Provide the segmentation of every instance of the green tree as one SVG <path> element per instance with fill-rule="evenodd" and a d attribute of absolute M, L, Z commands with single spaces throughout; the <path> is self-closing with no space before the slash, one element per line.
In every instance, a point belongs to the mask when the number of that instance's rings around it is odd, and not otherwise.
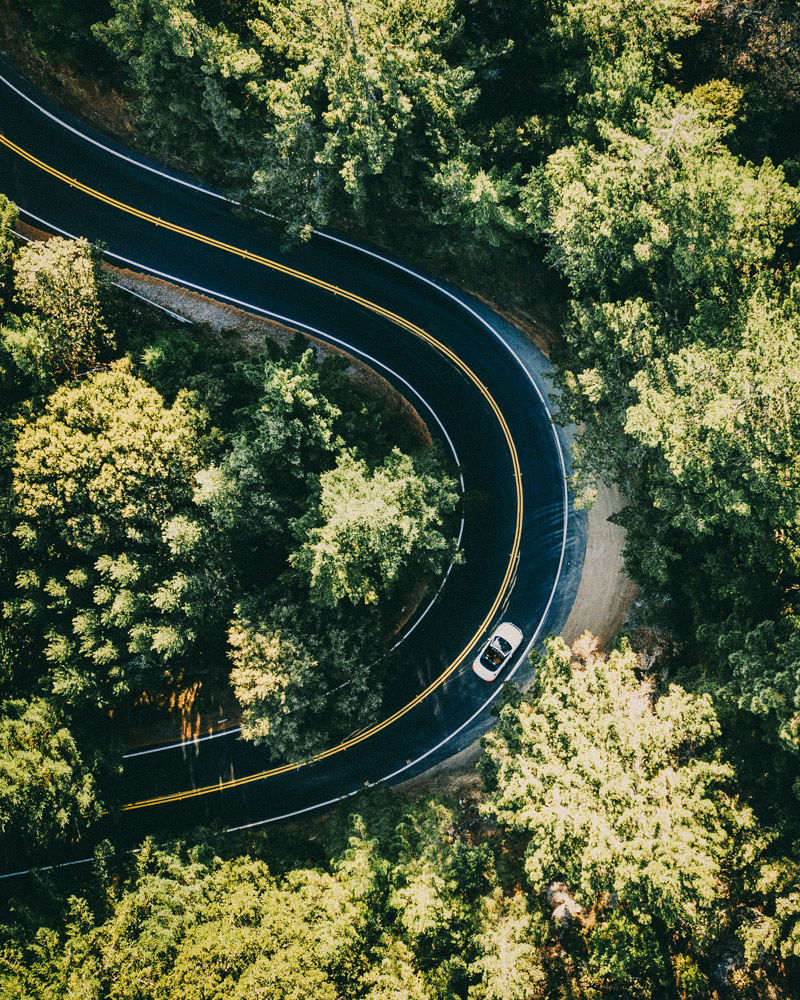
<path fill-rule="evenodd" d="M 412 203 L 411 183 L 462 150 L 464 143 L 462 120 L 478 93 L 472 89 L 472 68 L 448 58 L 463 28 L 452 0 L 351 0 L 293 0 L 289 3 L 259 0 L 259 16 L 251 25 L 267 54 L 285 70 L 264 83 L 264 107 L 271 128 L 266 132 L 261 161 L 252 176 L 251 197 L 301 230 L 327 222 L 333 214 L 353 214 L 362 221 L 388 197 L 394 210 Z"/>
<path fill-rule="evenodd" d="M 261 56 L 222 23 L 208 24 L 192 0 L 111 0 L 114 16 L 93 28 L 95 35 L 126 68 L 136 95 L 140 126 L 146 140 L 158 153 L 178 156 L 215 174 L 215 165 L 225 163 L 223 174 L 235 174 L 239 161 L 249 158 L 248 149 L 254 137 L 249 111 L 260 93 Z"/>
<path fill-rule="evenodd" d="M 454 555 L 454 546 L 443 533 L 444 517 L 454 510 L 459 498 L 455 480 L 441 473 L 436 454 L 423 453 L 415 459 L 394 449 L 381 466 L 371 472 L 365 463 L 346 451 L 340 456 L 334 469 L 322 475 L 319 509 L 295 521 L 293 529 L 302 546 L 290 556 L 290 563 L 309 579 L 312 599 L 323 606 L 334 606 L 345 597 L 354 604 L 371 604 L 393 591 L 401 579 L 409 579 L 412 572 L 424 575 L 440 572 L 448 559 Z"/>
<path fill-rule="evenodd" d="M 578 301 L 622 302 L 627 299 L 657 300 L 664 336 L 697 333 L 700 322 L 728 316 L 749 289 L 744 279 L 771 260 L 783 233 L 797 215 L 798 194 L 784 182 L 782 171 L 767 161 L 760 167 L 742 164 L 720 144 L 721 129 L 705 109 L 667 90 L 657 93 L 637 133 L 607 125 L 602 139 L 596 146 L 581 140 L 552 154 L 543 167 L 530 175 L 525 196 L 530 222 L 550 240 L 549 260 L 565 274 Z M 579 357 L 608 354 L 605 344 L 573 341 Z M 633 343 L 625 351 L 636 357 L 645 353 Z"/>
<path fill-rule="evenodd" d="M 361 902 L 336 875 L 302 868 L 276 880 L 263 862 L 245 857 L 224 862 L 206 845 L 160 849 L 146 841 L 138 856 L 135 870 L 117 899 L 111 890 L 111 911 L 106 920 L 96 924 L 84 900 L 74 898 L 64 931 L 44 929 L 20 941 L 18 935 L 4 953 L 4 995 L 49 1000 L 68 995 L 94 1000 L 115 996 L 119 1000 L 170 1000 L 179 995 L 187 1000 L 244 1000 L 261 995 L 289 1000 L 310 994 L 323 1000 L 337 1000 L 348 983 L 357 984 L 367 949 L 361 933 L 368 917 Z"/>
<path fill-rule="evenodd" d="M 22 370 L 45 381 L 53 377 L 75 377 L 92 369 L 96 363 L 100 349 L 113 342 L 102 316 L 102 299 L 106 280 L 102 272 L 99 251 L 84 240 L 73 241 L 55 237 L 45 243 L 31 243 L 20 251 L 14 263 L 15 281 L 15 300 L 21 307 L 34 310 L 33 315 L 15 323 L 3 332 L 6 346 Z"/>
<path fill-rule="evenodd" d="M 548 233 L 550 259 L 570 281 L 572 294 L 562 359 L 562 383 L 566 391 L 565 413 L 586 425 L 575 452 L 579 483 L 584 487 L 596 477 L 619 485 L 628 503 L 617 519 L 627 528 L 626 563 L 634 578 L 677 599 L 685 627 L 698 629 L 714 645 L 722 622 L 734 615 L 727 634 L 745 633 L 762 619 L 791 612 L 797 569 L 796 467 L 797 295 L 794 274 L 775 273 L 776 252 L 798 209 L 797 193 L 768 161 L 759 167 L 743 164 L 725 149 L 719 115 L 689 98 L 662 89 L 655 94 L 634 132 L 606 123 L 597 142 L 580 140 L 554 154 L 530 176 L 524 197 L 530 221 Z"/>
<path fill-rule="evenodd" d="M 600 657 L 586 636 L 572 654 L 561 640 L 551 640 L 539 661 L 533 687 L 523 703 L 504 705 L 497 728 L 484 738 L 485 755 L 480 766 L 489 792 L 485 811 L 511 830 L 524 831 L 530 837 L 524 868 L 533 891 L 540 893 L 562 882 L 565 901 L 575 913 L 593 913 L 597 925 L 588 938 L 590 964 L 598 980 L 650 982 L 661 977 L 668 994 L 676 998 L 674 955 L 706 946 L 715 931 L 715 915 L 726 892 L 726 876 L 744 841 L 757 842 L 752 814 L 725 791 L 734 776 L 731 767 L 715 758 L 713 744 L 720 729 L 709 697 L 691 695 L 674 685 L 659 698 L 650 681 L 639 682 L 635 675 L 636 658 L 629 650 Z"/>
<path fill-rule="evenodd" d="M 53 846 L 60 842 L 74 842 L 101 811 L 95 781 L 72 735 L 59 719 L 51 704 L 41 699 L 29 701 L 17 700 L 3 702 L 0 723 L 0 829 L 7 845 L 13 844 L 18 851 Z"/>
<path fill-rule="evenodd" d="M 284 534 L 290 518 L 306 510 L 320 473 L 334 464 L 336 454 L 344 445 L 343 433 L 347 433 L 347 420 L 336 400 L 347 380 L 343 358 L 331 358 L 319 365 L 311 348 L 285 358 L 268 358 L 241 366 L 242 375 L 256 388 L 257 400 L 241 413 L 230 451 L 221 463 L 202 475 L 198 501 L 210 509 L 216 522 L 259 553 L 255 561 L 263 569 L 263 552 L 277 547 L 280 551 L 279 563 L 286 559 Z"/>
<path fill-rule="evenodd" d="M 26 623 L 48 665 L 54 692 L 69 700 L 114 698 L 130 688 L 140 688 L 146 674 L 156 679 L 168 661 L 188 651 L 201 631 L 213 625 L 221 584 L 207 565 L 204 524 L 193 504 L 194 477 L 203 465 L 203 419 L 182 396 L 168 409 L 155 390 L 118 367 L 56 390 L 36 421 L 19 423 L 13 484 L 21 562 L 17 583 L 20 592 L 9 616 Z"/>
<path fill-rule="evenodd" d="M 254 606 L 238 607 L 229 631 L 231 679 L 237 699 L 244 709 L 242 721 L 243 737 L 266 746 L 275 758 L 297 758 L 311 755 L 373 720 L 381 700 L 383 671 L 376 665 L 381 653 L 374 637 L 381 624 L 366 615 L 345 617 L 336 613 L 314 614 L 300 606 L 279 603 L 266 614 Z"/>
<path fill-rule="evenodd" d="M 33 24 L 29 34 L 35 48 L 47 60 L 54 63 L 66 59 L 78 64 L 83 64 L 84 69 L 90 65 L 95 70 L 108 68 L 103 65 L 103 50 L 93 41 L 91 28 L 94 23 L 110 16 L 111 10 L 108 0 L 84 0 L 79 4 L 71 3 L 67 0 L 18 0 L 15 6 L 23 11 Z"/>
<path fill-rule="evenodd" d="M 221 460 L 200 474 L 196 501 L 209 512 L 227 546 L 229 569 L 235 575 L 243 594 L 263 589 L 265 580 L 283 576 L 293 543 L 290 523 L 305 514 L 315 504 L 321 474 L 333 468 L 345 444 L 381 458 L 389 448 L 390 432 L 380 408 L 358 394 L 350 382 L 347 359 L 336 354 L 320 362 L 301 336 L 283 354 L 277 350 L 254 361 L 238 364 L 238 374 L 249 390 L 250 400 L 238 413 L 230 437 L 230 447 Z"/>
<path fill-rule="evenodd" d="M 0 194 L 0 306 L 10 290 L 13 257 L 16 249 L 13 233 L 18 217 L 17 207 L 7 199 L 5 195 Z"/>
<path fill-rule="evenodd" d="M 776 621 L 768 620 L 754 624 L 734 614 L 722 623 L 708 623 L 700 633 L 720 653 L 730 670 L 730 679 L 726 687 L 740 707 L 758 716 L 765 717 L 774 725 L 778 739 L 793 752 L 800 755 L 800 623 L 796 614 L 786 614 Z M 800 798 L 800 781 L 795 782 L 795 792 Z"/>
<path fill-rule="evenodd" d="M 546 995 L 546 974 L 543 968 L 542 949 L 548 935 L 541 914 L 530 911 L 528 899 L 522 893 L 507 898 L 499 890 L 484 900 L 485 922 L 478 940 L 479 956 L 471 967 L 471 971 L 480 977 L 478 982 L 470 987 L 468 1000 L 542 1000 Z"/>
<path fill-rule="evenodd" d="M 798 844 L 794 844 L 792 856 L 767 859 L 760 864 L 758 881 L 755 887 L 761 906 L 752 908 L 748 919 L 742 922 L 738 935 L 743 944 L 745 959 L 754 966 L 766 966 L 778 956 L 783 959 L 800 959 L 800 865 L 796 862 Z"/>
<path fill-rule="evenodd" d="M 682 566 L 687 592 L 694 586 L 695 571 L 704 577 L 706 609 L 710 584 L 725 613 L 774 598 L 779 608 L 792 591 L 800 575 L 800 456 L 795 443 L 800 433 L 800 283 L 796 279 L 785 295 L 771 288 L 756 290 L 729 329 L 732 344 L 725 349 L 701 344 L 684 347 L 667 357 L 651 357 L 630 384 L 639 400 L 627 410 L 625 433 L 637 445 L 648 464 L 649 491 L 656 508 L 646 525 L 634 522 L 628 546 L 651 582 L 663 586 L 670 576 L 656 568 L 679 560 L 689 545 L 695 546 L 694 571 Z M 697 614 L 702 622 L 702 602 L 696 601 Z"/>
<path fill-rule="evenodd" d="M 694 16 L 701 29 L 687 53 L 686 67 L 692 78 L 703 81 L 723 78 L 733 82 L 742 91 L 743 107 L 734 141 L 736 147 L 749 159 L 758 160 L 767 154 L 779 160 L 790 157 L 796 161 L 800 150 L 793 123 L 800 109 L 800 12 L 793 0 L 742 0 L 735 7 L 719 0 L 708 0 L 695 9 Z"/>

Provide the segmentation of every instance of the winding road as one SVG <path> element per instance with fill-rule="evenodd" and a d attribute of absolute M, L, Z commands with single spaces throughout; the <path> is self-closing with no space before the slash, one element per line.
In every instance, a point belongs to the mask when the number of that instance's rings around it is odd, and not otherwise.
<path fill-rule="evenodd" d="M 554 426 L 546 400 L 552 389 L 549 363 L 518 330 L 468 295 L 374 248 L 333 233 L 320 233 L 288 255 L 254 223 L 242 221 L 223 196 L 115 144 L 48 101 L 0 61 L 0 190 L 18 205 L 22 219 L 45 231 L 103 241 L 109 263 L 154 275 L 304 331 L 345 350 L 370 365 L 410 400 L 460 467 L 464 491 L 483 502 L 467 505 L 461 541 L 465 562 L 452 568 L 434 604 L 424 606 L 406 628 L 403 657 L 412 667 L 396 681 L 383 717 L 307 764 L 276 764 L 233 734 L 129 756 L 122 777 L 123 810 L 97 832 L 129 843 L 152 831 L 173 831 L 216 819 L 231 830 L 276 821 L 331 804 L 371 784 L 414 776 L 470 744 L 491 725 L 490 709 L 502 686 L 480 681 L 471 670 L 472 659 L 495 625 L 508 618 L 524 630 L 524 643 L 503 679 L 530 680 L 527 651 L 547 634 L 561 631 L 577 591 L 585 551 L 585 519 L 571 510 L 566 483 L 570 433 Z"/>

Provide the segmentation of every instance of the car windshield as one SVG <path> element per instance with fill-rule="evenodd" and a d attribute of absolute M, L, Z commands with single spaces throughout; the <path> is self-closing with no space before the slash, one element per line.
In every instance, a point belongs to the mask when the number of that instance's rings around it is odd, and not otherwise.
<path fill-rule="evenodd" d="M 500 665 L 504 660 L 512 648 L 510 644 L 505 639 L 500 636 L 495 636 L 486 649 L 481 659 L 490 664 L 496 666 Z"/>

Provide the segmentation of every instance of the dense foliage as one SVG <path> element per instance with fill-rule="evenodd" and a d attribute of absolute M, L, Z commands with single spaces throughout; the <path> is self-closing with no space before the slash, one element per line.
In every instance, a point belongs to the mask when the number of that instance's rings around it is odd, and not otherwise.
<path fill-rule="evenodd" d="M 293 239 L 327 223 L 358 228 L 521 309 L 559 317 L 552 341 L 565 418 L 581 422 L 574 486 L 587 504 L 599 480 L 620 486 L 628 572 L 645 588 L 638 619 L 674 654 L 660 665 L 682 688 L 645 684 L 629 651 L 604 659 L 551 646 L 527 702 L 505 704 L 484 765 L 495 859 L 439 826 L 436 833 L 461 859 L 456 873 L 444 854 L 396 853 L 397 830 L 428 826 L 423 813 L 357 837 L 377 843 L 357 892 L 341 846 L 323 859 L 343 913 L 355 897 L 379 915 L 340 962 L 351 978 L 339 979 L 319 941 L 324 906 L 301 917 L 308 952 L 296 966 L 321 995 L 519 998 L 561 996 L 778 997 L 798 979 L 797 801 L 800 712 L 800 278 L 796 243 L 800 213 L 800 12 L 796 0 L 96 0 L 16 0 L 34 44 L 50 60 L 91 61 L 133 100 L 142 145 L 228 187 L 243 204 L 275 214 Z M 279 706 L 296 704 L 325 730 L 325 685 L 342 679 L 345 634 L 357 648 L 369 631 L 373 595 L 395 584 L 397 551 L 419 569 L 448 546 L 430 505 L 449 506 L 419 460 L 359 439 L 359 403 L 344 399 L 341 373 L 296 351 L 226 372 L 225 364 L 166 334 L 143 342 L 130 370 L 115 368 L 113 378 L 156 388 L 165 414 L 192 410 L 197 489 L 179 499 L 175 538 L 152 535 L 140 554 L 142 594 L 192 594 L 169 611 L 178 638 L 217 618 L 229 637 L 234 680 L 251 736 L 282 749 L 312 747 Z M 76 391 L 90 393 L 99 380 L 57 388 L 74 371 L 110 360 L 112 325 L 97 311 L 86 336 L 43 300 L 8 234 L 14 210 L 0 204 L 0 290 L 11 305 L 0 351 L 0 450 L 5 460 L 0 522 L 17 544 L 0 553 L 7 617 L 0 653 L 13 704 L 54 690 L 76 648 L 93 698 L 106 698 L 89 665 L 108 650 L 112 684 L 146 676 L 155 632 L 112 561 L 85 569 L 98 576 L 74 623 L 62 603 L 79 592 L 80 549 L 52 547 L 71 522 L 33 524 L 37 437 Z M 10 996 L 63 994 L 70 975 L 90 985 L 88 996 L 133 995 L 129 981 L 116 989 L 114 915 L 150 888 L 166 899 L 181 865 L 148 849 L 145 867 L 103 911 L 77 910 L 35 943 L 20 930 L 10 954 L 31 979 L 11 979 Z M 205 895 L 280 892 L 265 871 L 197 859 L 185 884 L 212 927 L 221 919 Z M 368 671 L 337 690 L 343 718 L 375 689 Z M 286 600 L 242 598 L 263 565 Z M 138 958 L 154 981 L 168 974 L 156 936 Z M 117 667 L 128 625 L 151 647 Z M 253 554 L 226 576 L 235 525 Z M 53 255 L 31 250 L 30 268 L 62 268 Z M 96 274 L 85 246 L 71 273 Z M 170 550 L 169 569 L 151 567 L 152 553 Z M 100 278 L 77 313 L 105 296 Z M 61 296 L 71 287 L 66 275 L 48 287 Z M 193 939 L 181 929 L 170 956 Z M 35 449 L 17 458 L 18 439 Z"/>

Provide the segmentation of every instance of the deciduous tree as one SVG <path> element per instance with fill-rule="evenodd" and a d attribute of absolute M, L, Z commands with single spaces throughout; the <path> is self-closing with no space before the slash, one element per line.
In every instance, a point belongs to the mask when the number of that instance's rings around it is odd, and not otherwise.
<path fill-rule="evenodd" d="M 291 563 L 308 577 L 312 599 L 323 606 L 333 606 L 345 598 L 354 604 L 370 604 L 394 590 L 401 579 L 414 572 L 426 575 L 439 572 L 455 550 L 442 529 L 445 516 L 454 509 L 459 498 L 455 482 L 437 468 L 436 456 L 424 453 L 415 459 L 396 450 L 374 472 L 352 454 L 343 453 L 334 469 L 322 475 L 319 509 L 294 522 L 294 531 L 302 546 L 289 558 Z"/>
<path fill-rule="evenodd" d="M 658 968 L 670 996 L 677 996 L 673 954 L 714 934 L 714 914 L 725 891 L 724 871 L 744 838 L 755 839 L 753 816 L 725 791 L 733 776 L 732 768 L 714 757 L 713 743 L 720 730 L 709 696 L 690 695 L 675 685 L 659 697 L 651 682 L 636 680 L 636 658 L 629 650 L 601 656 L 585 636 L 572 654 L 561 640 L 552 640 L 538 662 L 534 685 L 524 702 L 503 706 L 497 728 L 484 738 L 485 754 L 481 767 L 490 792 L 485 811 L 507 827 L 530 835 L 524 866 L 532 889 L 539 894 L 560 880 L 579 911 L 592 911 L 598 923 L 590 938 L 590 958 L 596 974 L 621 982 L 641 975 L 646 982 Z M 639 941 L 627 952 L 623 940 Z"/>
<path fill-rule="evenodd" d="M 100 349 L 113 341 L 102 316 L 102 297 L 105 283 L 98 251 L 84 240 L 73 241 L 55 237 L 45 243 L 31 243 L 20 251 L 14 263 L 16 300 L 23 308 L 33 310 L 33 317 L 23 317 L 3 332 L 6 345 L 23 371 L 46 382 L 50 378 L 75 377 L 93 369 Z"/>
<path fill-rule="evenodd" d="M 17 700 L 3 702 L 0 723 L 0 829 L 7 844 L 13 843 L 17 850 L 27 850 L 76 841 L 89 824 L 100 815 L 101 807 L 94 778 L 73 737 L 46 700 L 36 699 L 31 701 Z"/>
<path fill-rule="evenodd" d="M 373 721 L 381 700 L 383 671 L 378 664 L 382 651 L 374 636 L 381 624 L 374 616 L 335 613 L 311 614 L 308 609 L 279 602 L 266 613 L 252 602 L 238 608 L 228 633 L 232 660 L 231 680 L 237 699 L 244 709 L 242 724 L 244 737 L 267 747 L 275 759 L 306 757 Z"/>
<path fill-rule="evenodd" d="M 200 440 L 204 419 L 181 397 L 168 409 L 157 392 L 119 367 L 57 390 L 38 419 L 19 426 L 13 484 L 17 524 L 15 531 L 23 556 L 17 580 L 20 595 L 10 613 L 27 622 L 50 668 L 53 688 L 67 700 L 106 699 L 141 685 L 143 676 L 190 649 L 199 631 L 211 623 L 220 582 L 211 575 L 203 553 L 204 527 L 193 504 L 194 478 L 204 461 Z"/>

